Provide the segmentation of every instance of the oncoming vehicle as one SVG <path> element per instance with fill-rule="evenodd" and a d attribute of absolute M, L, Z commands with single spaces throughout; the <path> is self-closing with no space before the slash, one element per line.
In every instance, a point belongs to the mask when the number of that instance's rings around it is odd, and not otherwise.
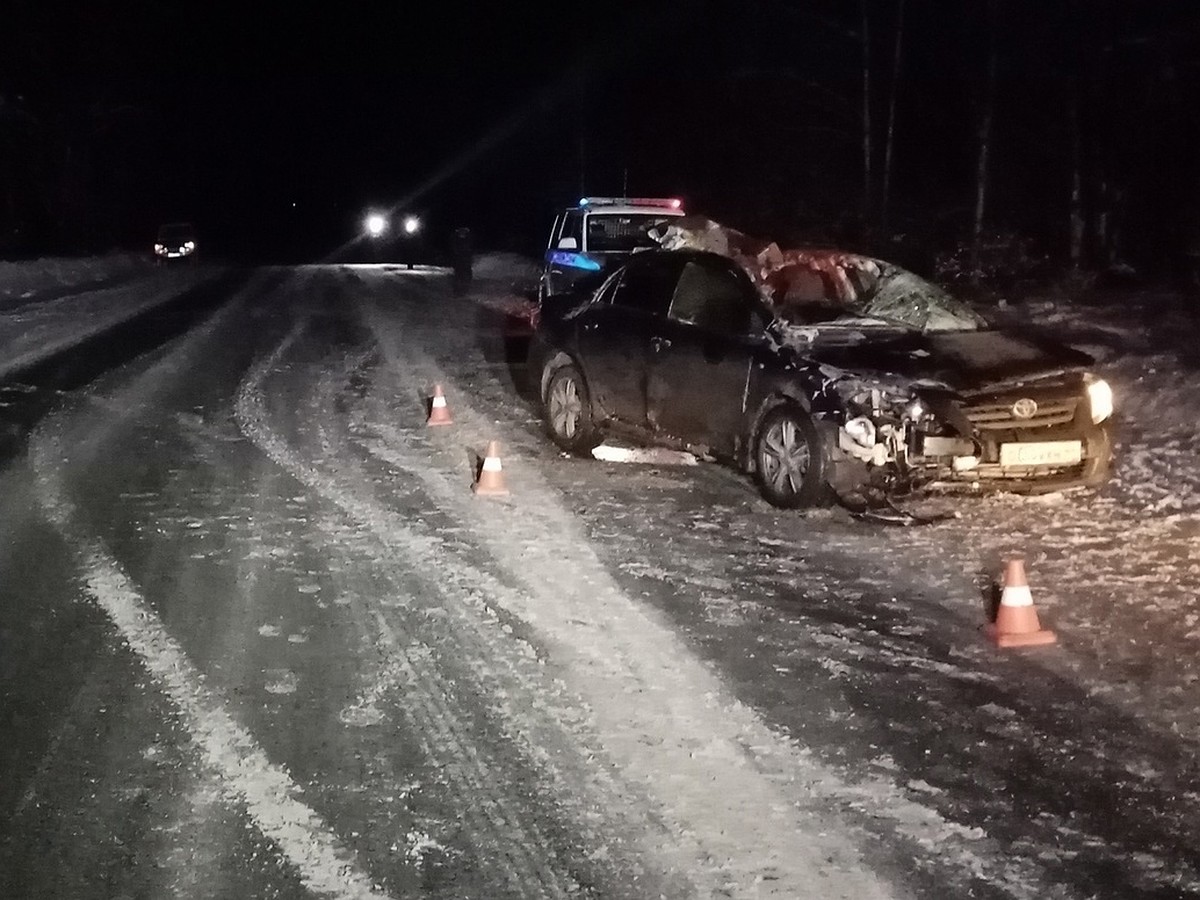
<path fill-rule="evenodd" d="M 154 246 L 156 261 L 160 262 L 185 259 L 196 260 L 197 246 L 195 231 L 192 225 L 188 223 L 174 223 L 160 226 Z"/>
<path fill-rule="evenodd" d="M 539 281 L 539 298 L 568 291 L 579 281 L 594 277 L 624 262 L 631 254 L 659 247 L 649 232 L 674 217 L 683 216 L 682 201 L 674 198 L 629 198 L 583 197 L 577 206 L 566 209 L 557 216 L 550 234 Z"/>
<path fill-rule="evenodd" d="M 1090 371 L 1091 356 L 1060 344 L 996 330 L 969 308 L 913 274 L 880 260 L 832 251 L 791 252 L 789 264 L 759 287 L 741 266 L 725 256 L 698 250 L 659 250 L 637 255 L 588 296 L 562 295 L 546 299 L 531 350 L 531 372 L 538 372 L 545 423 L 551 437 L 565 450 L 588 453 L 609 433 L 686 449 L 730 463 L 756 479 L 765 498 L 780 507 L 810 506 L 875 492 L 888 496 L 938 483 L 1028 492 L 1101 483 L 1110 471 L 1112 391 Z"/>
<path fill-rule="evenodd" d="M 408 269 L 412 269 L 424 250 L 423 233 L 423 224 L 420 217 L 410 213 L 399 216 L 393 223 L 393 214 L 387 211 L 370 210 L 362 218 L 362 237 L 366 238 L 372 260 L 381 262 L 395 260 L 405 263 Z"/>

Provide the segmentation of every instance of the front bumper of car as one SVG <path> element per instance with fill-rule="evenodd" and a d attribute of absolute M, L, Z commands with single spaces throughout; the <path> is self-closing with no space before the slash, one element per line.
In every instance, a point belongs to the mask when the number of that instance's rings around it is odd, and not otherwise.
<path fill-rule="evenodd" d="M 196 250 L 195 243 L 190 241 L 180 245 L 173 245 L 155 244 L 154 249 L 156 258 L 161 259 L 180 259 L 192 256 Z"/>
<path fill-rule="evenodd" d="M 1099 484 L 1108 475 L 1112 459 L 1112 443 L 1108 422 L 1101 425 L 1069 426 L 1033 435 L 1011 436 L 1015 439 L 990 438 L 968 441 L 948 442 L 941 438 L 927 438 L 922 441 L 922 453 L 907 459 L 907 474 L 914 483 L 1031 493 Z"/>
<path fill-rule="evenodd" d="M 1077 378 L 989 394 L 923 402 L 919 395 L 897 396 L 891 404 L 874 403 L 871 414 L 848 417 L 838 430 L 838 446 L 845 457 L 866 464 L 866 479 L 873 483 L 908 490 L 931 486 L 1032 493 L 1099 484 L 1109 475 L 1112 459 L 1111 420 L 1111 391 L 1103 381 L 1089 377 L 1081 381 Z"/>

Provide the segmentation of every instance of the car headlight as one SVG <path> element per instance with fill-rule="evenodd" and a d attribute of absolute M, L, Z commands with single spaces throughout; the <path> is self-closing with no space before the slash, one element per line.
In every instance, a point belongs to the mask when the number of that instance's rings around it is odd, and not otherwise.
<path fill-rule="evenodd" d="M 194 251 L 195 247 L 195 243 L 189 240 L 183 244 L 183 249 L 188 252 Z"/>
<path fill-rule="evenodd" d="M 161 244 L 154 244 L 154 250 L 156 254 L 164 254 L 167 252 L 165 246 Z"/>
<path fill-rule="evenodd" d="M 1111 387 L 1106 381 L 1097 378 L 1090 380 L 1087 384 L 1087 392 L 1090 405 L 1092 423 L 1098 424 L 1110 417 L 1114 410 L 1113 393 Z"/>
<path fill-rule="evenodd" d="M 376 213 L 368 214 L 364 222 L 364 228 L 368 235 L 372 237 L 380 237 L 386 232 L 388 224 L 387 220 L 382 214 Z"/>

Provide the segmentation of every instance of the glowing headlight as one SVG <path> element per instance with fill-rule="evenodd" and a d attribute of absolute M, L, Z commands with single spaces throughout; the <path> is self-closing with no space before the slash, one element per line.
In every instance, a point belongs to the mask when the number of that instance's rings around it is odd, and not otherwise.
<path fill-rule="evenodd" d="M 1093 379 L 1087 385 L 1087 391 L 1090 404 L 1092 422 L 1097 424 L 1101 423 L 1112 415 L 1114 408 L 1112 389 L 1108 383 L 1100 379 Z"/>
<path fill-rule="evenodd" d="M 869 448 L 875 446 L 876 430 L 872 421 L 865 416 L 861 416 L 847 421 L 843 427 L 848 436 L 861 446 Z"/>
<path fill-rule="evenodd" d="M 183 250 L 187 252 L 192 252 L 195 248 L 195 243 L 190 240 L 183 243 Z"/>
<path fill-rule="evenodd" d="M 414 234 L 420 229 L 420 222 L 418 218 L 414 216 L 409 216 L 404 221 L 403 226 L 406 233 L 410 235 Z"/>
<path fill-rule="evenodd" d="M 155 253 L 161 255 L 167 253 L 166 248 L 163 244 L 156 243 L 154 246 Z"/>
<path fill-rule="evenodd" d="M 381 236 L 387 230 L 387 220 L 382 214 L 374 213 L 367 216 L 365 223 L 365 227 L 368 234 L 373 237 Z"/>

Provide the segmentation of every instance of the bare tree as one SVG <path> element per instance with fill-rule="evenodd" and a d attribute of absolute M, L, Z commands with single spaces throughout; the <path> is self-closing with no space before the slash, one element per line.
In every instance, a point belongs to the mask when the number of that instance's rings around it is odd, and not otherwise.
<path fill-rule="evenodd" d="M 981 264 L 983 237 L 983 225 L 985 216 L 989 170 L 989 155 L 991 146 L 995 99 L 997 59 L 997 41 L 996 37 L 997 9 L 996 0 L 989 0 L 987 21 L 989 37 L 988 65 L 982 107 L 978 129 L 978 155 L 976 179 L 976 196 L 971 263 L 972 282 L 978 284 L 981 278 Z"/>
<path fill-rule="evenodd" d="M 904 27 L 905 0 L 897 0 L 897 6 L 892 76 L 890 88 L 888 118 L 885 147 L 880 215 L 881 221 L 886 228 L 889 207 L 897 96 L 900 73 Z"/>
<path fill-rule="evenodd" d="M 1068 95 L 1068 121 L 1070 136 L 1071 180 L 1069 224 L 1069 255 L 1072 271 L 1078 275 L 1082 267 L 1085 230 L 1083 202 L 1082 143 L 1079 106 L 1080 102 L 1077 76 L 1073 75 L 1069 78 Z"/>
<path fill-rule="evenodd" d="M 863 90 L 862 107 L 863 141 L 863 206 L 864 218 L 869 217 L 871 208 L 872 180 L 872 149 L 870 71 L 871 65 L 869 22 L 867 0 L 860 0 L 861 15 L 862 69 L 862 86 Z"/>

